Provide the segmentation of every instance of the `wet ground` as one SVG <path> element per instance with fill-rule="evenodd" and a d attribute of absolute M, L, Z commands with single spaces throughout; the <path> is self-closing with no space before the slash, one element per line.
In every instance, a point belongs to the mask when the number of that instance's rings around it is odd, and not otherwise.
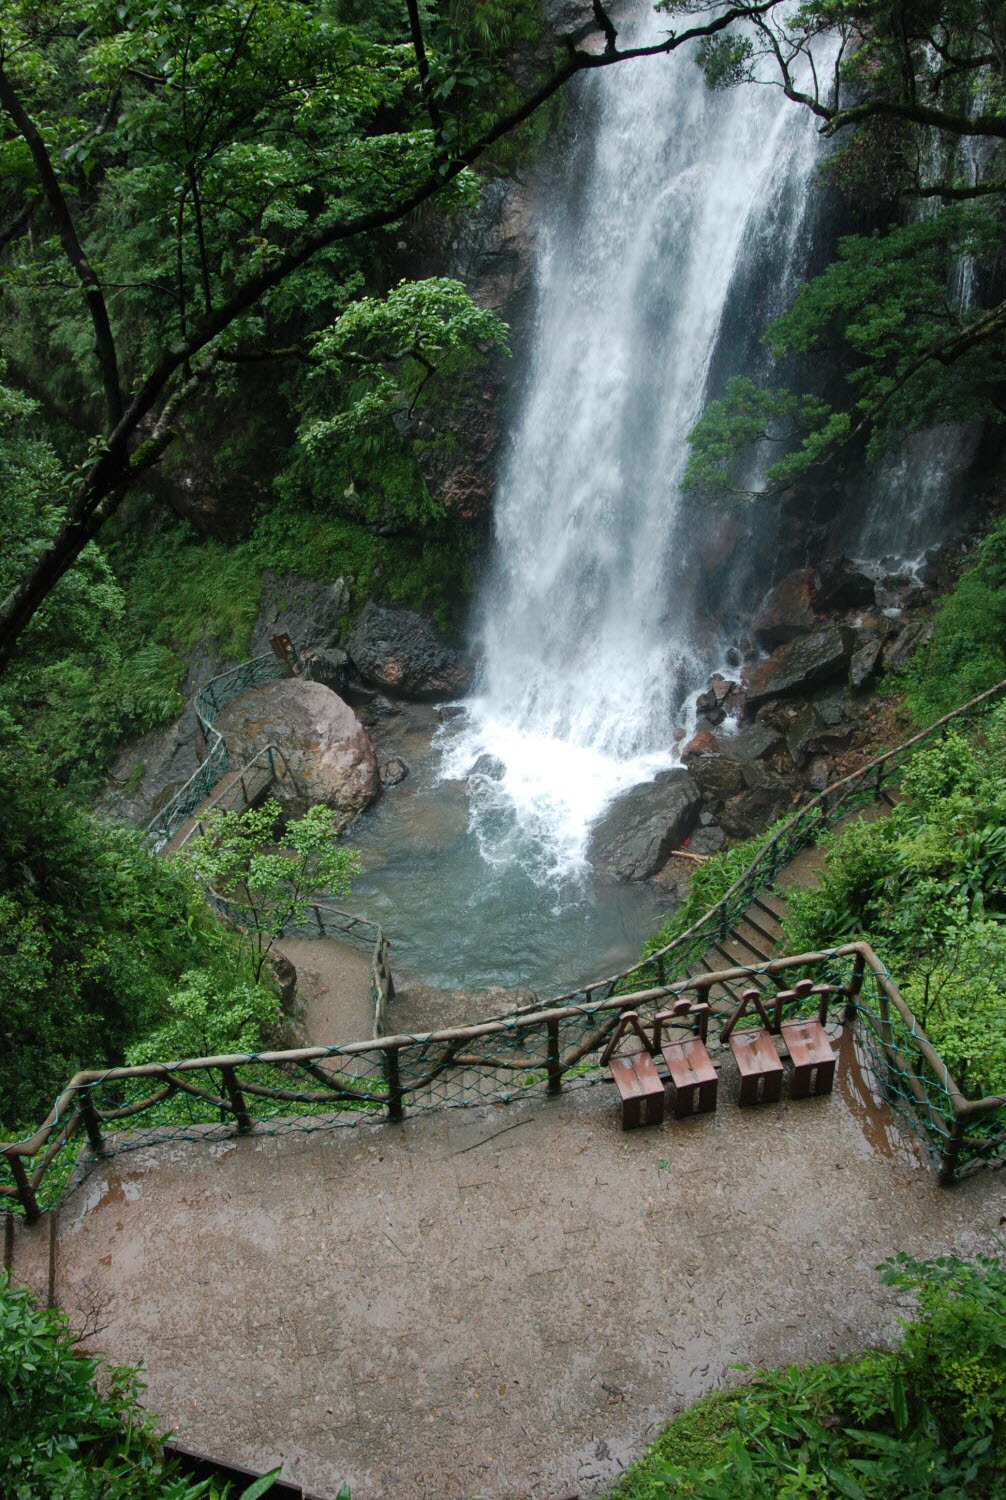
<path fill-rule="evenodd" d="M 148 1405 L 191 1446 L 261 1469 L 277 1463 L 323 1498 L 349 1482 L 354 1500 L 512 1500 L 602 1493 L 675 1411 L 704 1392 L 742 1378 L 732 1366 L 818 1359 L 861 1349 L 891 1333 L 900 1310 L 896 1298 L 877 1282 L 874 1267 L 894 1251 L 972 1254 L 993 1249 L 1005 1198 L 1003 1178 L 985 1174 L 946 1191 L 917 1159 L 886 1111 L 869 1101 L 846 1039 L 835 1096 L 740 1111 L 727 1063 L 716 1114 L 623 1135 L 610 1084 L 587 1087 L 554 1101 L 441 1112 L 386 1125 L 211 1144 L 167 1144 L 114 1158 L 73 1192 L 60 1213 L 53 1288 L 71 1311 L 89 1308 L 106 1327 L 91 1343 L 117 1361 L 144 1361 Z M 14 1273 L 44 1281 L 48 1240 L 44 1224 L 17 1236 Z"/>

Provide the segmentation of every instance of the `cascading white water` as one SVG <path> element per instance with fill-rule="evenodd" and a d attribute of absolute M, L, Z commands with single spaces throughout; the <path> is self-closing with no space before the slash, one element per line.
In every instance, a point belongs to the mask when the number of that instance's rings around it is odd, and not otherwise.
<path fill-rule="evenodd" d="M 590 825 L 613 795 L 674 763 L 673 731 L 686 720 L 688 700 L 714 665 L 719 643 L 696 629 L 694 519 L 678 487 L 687 455 L 686 438 L 700 411 L 737 274 L 757 272 L 782 292 L 803 260 L 801 228 L 819 145 L 812 118 L 775 89 L 750 87 L 710 94 L 691 52 L 621 64 L 590 78 L 579 101 L 581 126 L 540 210 L 536 269 L 538 313 L 531 366 L 495 508 L 497 567 L 483 607 L 481 688 L 445 749 L 445 775 L 464 775 L 480 753 L 490 752 L 506 765 L 501 780 L 474 778 L 473 814 L 484 856 L 492 862 L 529 861 L 545 876 L 582 868 Z M 636 22 L 634 40 L 657 40 L 667 21 L 651 12 Z"/>

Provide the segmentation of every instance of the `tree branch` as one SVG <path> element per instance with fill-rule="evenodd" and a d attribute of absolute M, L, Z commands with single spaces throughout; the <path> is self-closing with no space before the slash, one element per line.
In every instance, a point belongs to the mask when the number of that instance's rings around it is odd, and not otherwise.
<path fill-rule="evenodd" d="M 122 397 L 116 349 L 102 288 L 82 249 L 70 210 L 41 135 L 21 103 L 5 69 L 0 66 L 0 102 L 27 144 L 64 251 L 76 275 L 89 310 L 110 425 L 114 425 L 122 416 Z"/>
<path fill-rule="evenodd" d="M 425 47 L 418 7 L 418 0 L 407 0 L 407 9 L 421 92 L 427 108 L 437 144 L 441 141 L 443 129 L 443 121 L 437 101 L 433 95 L 428 59 Z"/>

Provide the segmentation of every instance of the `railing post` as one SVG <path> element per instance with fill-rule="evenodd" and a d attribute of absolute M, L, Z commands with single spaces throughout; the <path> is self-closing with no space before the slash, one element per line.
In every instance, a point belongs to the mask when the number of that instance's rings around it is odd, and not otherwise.
<path fill-rule="evenodd" d="M 853 970 L 846 988 L 846 1002 L 843 1012 L 843 1022 L 850 1022 L 855 1019 L 858 1007 L 857 1002 L 862 991 L 863 979 L 865 971 L 865 956 L 857 951 L 854 958 Z"/>
<path fill-rule="evenodd" d="M 954 1182 L 956 1174 L 956 1165 L 963 1142 L 967 1122 L 954 1110 L 953 1119 L 945 1145 L 940 1157 L 939 1172 L 939 1182 L 943 1185 L 950 1185 Z"/>
<path fill-rule="evenodd" d="M 12 1172 L 19 1200 L 24 1210 L 25 1218 L 28 1223 L 36 1222 L 41 1217 L 34 1189 L 32 1187 L 20 1156 L 15 1154 L 9 1154 L 7 1158 Z"/>
<path fill-rule="evenodd" d="M 398 1047 L 384 1047 L 382 1051 L 382 1068 L 388 1091 L 388 1120 L 397 1121 L 402 1119 L 404 1113 L 403 1092 L 401 1085 Z"/>
<path fill-rule="evenodd" d="M 548 1094 L 552 1096 L 559 1095 L 562 1090 L 562 1074 L 560 1044 L 560 1023 L 558 1017 L 547 1020 L 547 1052 Z"/>
<path fill-rule="evenodd" d="M 226 1066 L 221 1068 L 221 1073 L 225 1090 L 236 1121 L 238 1133 L 245 1134 L 252 1130 L 253 1123 L 250 1116 L 233 1067 Z"/>
<path fill-rule="evenodd" d="M 92 1098 L 88 1091 L 79 1096 L 77 1103 L 78 1110 L 82 1118 L 92 1151 L 96 1154 L 103 1154 L 105 1150 L 105 1144 L 101 1129 L 101 1122 Z"/>

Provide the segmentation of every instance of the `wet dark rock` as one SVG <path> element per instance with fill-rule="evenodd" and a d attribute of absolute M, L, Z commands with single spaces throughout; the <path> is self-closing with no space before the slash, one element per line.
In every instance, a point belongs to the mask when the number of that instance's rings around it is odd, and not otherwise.
<path fill-rule="evenodd" d="M 844 689 L 830 688 L 813 693 L 811 700 L 824 725 L 832 732 L 855 724 L 856 718 Z"/>
<path fill-rule="evenodd" d="M 501 780 L 505 774 L 506 768 L 504 761 L 499 757 L 486 752 L 479 756 L 468 772 L 468 777 L 479 775 L 492 780 Z"/>
<path fill-rule="evenodd" d="M 343 621 L 350 607 L 350 588 L 345 578 L 329 583 L 316 582 L 294 574 L 279 576 L 266 569 L 263 573 L 263 593 L 259 613 L 252 634 L 251 655 L 264 655 L 271 650 L 270 641 L 275 635 L 288 634 L 300 653 L 338 646 Z"/>
<path fill-rule="evenodd" d="M 597 21 L 590 0 L 543 0 L 542 13 L 545 24 L 558 36 L 577 42 L 596 29 Z"/>
<path fill-rule="evenodd" d="M 318 647 L 300 653 L 298 668 L 300 675 L 307 680 L 320 683 L 341 694 L 346 689 L 349 673 L 349 658 L 347 653 L 339 647 Z"/>
<path fill-rule="evenodd" d="M 729 739 L 723 738 L 723 752 L 742 762 L 749 762 L 765 758 L 781 747 L 783 736 L 777 729 L 768 724 L 758 722 L 745 726 Z"/>
<path fill-rule="evenodd" d="M 850 684 L 854 691 L 862 691 L 872 684 L 879 672 L 883 647 L 883 642 L 878 635 L 867 638 L 853 653 L 850 664 Z"/>
<path fill-rule="evenodd" d="M 463 655 L 438 637 L 429 621 L 415 611 L 369 603 L 362 612 L 347 641 L 347 649 L 354 665 L 363 678 L 404 697 L 431 698 L 458 695 L 470 684 L 472 672 L 471 664 Z"/>
<path fill-rule="evenodd" d="M 753 622 L 753 628 L 758 641 L 766 647 L 779 646 L 807 633 L 815 625 L 816 615 L 812 591 L 813 573 L 809 568 L 788 574 L 767 595 Z"/>
<path fill-rule="evenodd" d="M 917 621 L 905 625 L 896 636 L 885 648 L 883 655 L 883 664 L 886 671 L 895 672 L 901 670 L 919 648 L 931 639 L 935 626 L 934 621 Z"/>
<path fill-rule="evenodd" d="M 806 784 L 811 791 L 818 793 L 824 790 L 832 778 L 832 771 L 831 764 L 825 757 L 821 756 L 811 761 L 805 770 L 804 777 Z"/>
<path fill-rule="evenodd" d="M 678 769 L 664 774 L 660 780 L 632 788 L 615 800 L 592 830 L 587 856 L 595 867 L 625 881 L 646 879 L 660 869 L 674 849 L 679 847 L 697 823 L 701 800 L 698 786 L 687 770 Z"/>
<path fill-rule="evenodd" d="M 382 788 L 399 785 L 409 774 L 409 768 L 406 762 L 400 757 L 395 756 L 388 759 L 380 768 L 380 777 Z"/>
<path fill-rule="evenodd" d="M 794 695 L 835 677 L 846 675 L 852 652 L 852 633 L 844 627 L 827 626 L 780 647 L 768 658 L 757 665 L 750 674 L 747 687 L 747 701 L 749 708 L 771 698 Z"/>
<path fill-rule="evenodd" d="M 803 767 L 813 754 L 820 749 L 820 740 L 826 729 L 824 722 L 812 704 L 806 704 L 799 712 L 793 720 L 786 738 L 787 747 L 794 764 L 798 768 Z"/>
<path fill-rule="evenodd" d="M 373 725 L 390 718 L 400 716 L 402 712 L 401 705 L 394 702 L 383 695 L 377 694 L 360 710 L 360 718 L 369 725 Z"/>
<path fill-rule="evenodd" d="M 714 825 L 699 827 L 690 837 L 687 844 L 689 852 L 700 855 L 708 856 L 718 852 L 726 845 L 726 835 L 721 827 Z"/>
<path fill-rule="evenodd" d="M 138 826 L 144 826 L 185 784 L 199 767 L 204 756 L 201 733 L 193 706 L 190 702 L 180 719 L 170 726 L 152 731 L 123 748 L 110 767 L 108 783 L 95 802 L 96 809 L 108 815 L 124 819 Z"/>
<path fill-rule="evenodd" d="M 756 784 L 749 787 L 725 804 L 720 815 L 720 825 L 731 838 L 744 839 L 759 833 L 779 818 L 791 804 L 792 786 L 786 779 L 771 774 L 759 768 L 762 772 Z"/>
<path fill-rule="evenodd" d="M 687 769 L 694 779 L 705 802 L 720 802 L 737 794 L 744 785 L 740 762 L 732 756 L 699 752 L 688 757 L 686 761 Z"/>
<path fill-rule="evenodd" d="M 710 678 L 709 686 L 696 700 L 696 712 L 708 724 L 715 727 L 722 723 L 728 715 L 738 712 L 743 703 L 743 693 L 738 683 L 717 673 Z"/>
<path fill-rule="evenodd" d="M 443 704 L 438 707 L 436 711 L 438 718 L 444 723 L 457 720 L 465 716 L 466 710 L 462 705 L 456 704 Z"/>
<path fill-rule="evenodd" d="M 877 588 L 877 603 L 883 609 L 897 609 L 901 611 L 916 609 L 927 603 L 931 595 L 931 590 L 925 586 L 915 574 L 889 574 L 883 578 Z"/>
<path fill-rule="evenodd" d="M 838 614 L 872 605 L 875 597 L 875 581 L 846 557 L 825 560 L 816 570 L 813 588 L 813 601 L 818 612 L 824 614 Z"/>

